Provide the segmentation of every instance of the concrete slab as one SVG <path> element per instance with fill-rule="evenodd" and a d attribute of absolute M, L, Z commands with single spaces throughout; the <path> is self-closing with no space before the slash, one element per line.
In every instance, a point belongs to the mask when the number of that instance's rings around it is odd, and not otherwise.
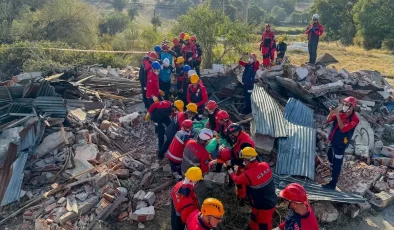
<path fill-rule="evenodd" d="M 75 159 L 83 159 L 89 161 L 95 162 L 97 160 L 99 151 L 97 145 L 95 144 L 84 144 L 86 145 L 78 146 L 75 150 Z"/>

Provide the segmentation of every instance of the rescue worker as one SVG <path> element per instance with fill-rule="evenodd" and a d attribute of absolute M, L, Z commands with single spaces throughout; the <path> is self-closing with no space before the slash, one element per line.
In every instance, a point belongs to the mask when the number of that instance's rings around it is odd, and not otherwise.
<path fill-rule="evenodd" d="M 281 191 L 279 196 L 287 200 L 288 202 L 288 207 L 290 210 L 284 222 L 279 225 L 279 229 L 284 230 L 292 230 L 296 229 L 303 230 L 318 230 L 319 228 L 318 222 L 310 204 L 307 201 L 307 194 L 303 186 L 297 183 L 291 183 L 285 187 L 285 189 Z"/>
<path fill-rule="evenodd" d="M 175 71 L 171 64 L 170 63 L 169 59 L 165 58 L 163 61 L 163 62 L 159 75 L 159 89 L 163 91 L 164 93 L 164 98 L 165 100 L 169 100 L 169 95 L 171 88 L 171 76 Z"/>
<path fill-rule="evenodd" d="M 154 102 L 158 102 L 159 100 L 160 95 L 164 96 L 164 92 L 159 89 L 159 75 L 161 67 L 160 63 L 156 61 L 152 63 L 152 69 L 149 74 L 147 80 L 147 84 L 146 89 L 147 87 L 146 95 L 148 102 L 149 108 Z"/>
<path fill-rule="evenodd" d="M 160 57 L 162 50 L 160 46 L 158 45 L 157 44 L 154 48 L 154 50 L 156 53 L 158 57 Z"/>
<path fill-rule="evenodd" d="M 275 44 L 275 35 L 271 30 L 271 26 L 268 24 L 266 24 L 265 27 L 265 31 L 262 36 L 262 40 L 260 44 L 260 51 L 262 52 L 263 58 L 263 66 L 267 67 L 271 65 L 270 64 L 274 62 L 274 55 L 276 47 Z"/>
<path fill-rule="evenodd" d="M 308 36 L 308 44 L 309 58 L 309 62 L 306 64 L 315 64 L 317 56 L 317 51 L 319 39 L 319 37 L 323 35 L 324 31 L 324 27 L 319 23 L 319 15 L 315 13 L 312 17 L 313 23 L 308 26 L 305 32 Z"/>
<path fill-rule="evenodd" d="M 191 67 L 188 65 L 184 65 L 183 68 L 179 66 L 178 70 L 176 74 L 177 88 L 177 94 L 179 99 L 183 101 L 184 101 L 185 104 L 187 104 L 186 95 L 187 91 L 184 89 L 189 85 L 189 81 L 187 73 L 191 70 Z M 181 61 L 184 59 L 182 58 L 184 57 L 179 57 L 180 60 Z"/>
<path fill-rule="evenodd" d="M 184 111 L 184 104 L 182 100 L 175 100 L 173 104 L 173 105 L 175 108 L 175 110 L 171 117 L 171 118 L 175 118 L 179 113 Z"/>
<path fill-rule="evenodd" d="M 181 170 L 183 174 L 191 167 L 195 166 L 201 168 L 203 174 L 207 173 L 212 166 L 212 164 L 210 161 L 210 156 L 209 152 L 205 148 L 211 139 L 214 138 L 214 134 L 210 129 L 203 128 L 198 135 L 196 140 L 190 140 L 185 146 L 181 166 Z M 210 192 L 206 185 L 204 181 L 202 181 L 196 185 L 195 190 L 198 200 L 201 205 L 204 199 L 208 197 Z"/>
<path fill-rule="evenodd" d="M 225 110 L 221 110 L 217 113 L 216 120 L 217 123 L 215 131 L 219 133 L 219 135 L 223 138 L 230 144 L 232 144 L 232 141 L 229 136 L 227 132 L 227 128 L 232 124 L 232 122 L 229 118 L 229 114 Z"/>
<path fill-rule="evenodd" d="M 218 107 L 217 103 L 213 100 L 209 100 L 206 104 L 205 109 L 207 113 L 208 118 L 208 122 L 206 124 L 206 128 L 216 131 L 217 127 L 217 119 L 216 121 L 217 114 L 220 110 L 221 111 Z"/>
<path fill-rule="evenodd" d="M 197 74 L 192 74 L 190 78 L 190 83 L 187 90 L 187 102 L 190 103 L 195 103 L 198 107 L 198 119 L 202 119 L 205 107 L 204 105 L 208 100 L 208 94 L 206 89 L 202 82 L 199 78 Z"/>
<path fill-rule="evenodd" d="M 255 149 L 251 147 L 247 147 L 240 151 L 239 157 L 245 160 L 245 168 L 244 172 L 237 176 L 230 167 L 228 171 L 232 180 L 236 183 L 234 184 L 246 186 L 246 188 L 248 199 L 252 208 L 251 213 L 251 219 L 249 223 L 249 229 L 254 230 L 272 230 L 272 219 L 277 201 L 277 196 L 276 196 L 272 170 L 266 162 L 258 162 L 257 157 L 257 153 Z"/>
<path fill-rule="evenodd" d="M 187 221 L 185 229 L 190 230 L 209 230 L 218 226 L 218 225 L 223 219 L 224 211 L 224 207 L 222 203 L 218 200 L 214 198 L 209 198 L 205 199 L 201 207 L 201 213 L 199 210 L 195 210 L 191 213 L 187 219 Z"/>
<path fill-rule="evenodd" d="M 287 50 L 287 44 L 282 41 L 284 41 L 283 37 L 279 37 L 278 40 L 278 45 L 276 47 L 277 55 L 276 64 L 281 64 Z"/>
<path fill-rule="evenodd" d="M 249 55 L 249 59 L 247 63 L 241 60 L 245 57 L 245 54 L 243 54 L 239 61 L 239 65 L 245 67 L 244 70 L 242 77 L 242 82 L 244 90 L 245 100 L 245 107 L 243 111 L 243 114 L 248 114 L 252 112 L 251 105 L 251 96 L 254 86 L 256 73 L 259 68 L 260 63 L 258 62 L 256 54 L 253 53 Z"/>
<path fill-rule="evenodd" d="M 170 161 L 171 169 L 173 174 L 176 179 L 182 179 L 181 165 L 183 156 L 184 148 L 187 143 L 189 140 L 194 138 L 194 135 L 193 124 L 192 120 L 187 119 L 182 122 L 182 126 L 181 130 L 177 131 L 177 132 L 170 145 L 166 154 L 167 157 Z"/>
<path fill-rule="evenodd" d="M 185 62 L 185 64 L 189 65 L 192 69 L 194 68 L 194 64 L 196 60 L 197 56 L 197 47 L 190 41 L 190 37 L 189 35 L 185 35 L 184 40 L 184 44 L 186 44 L 182 47 L 181 52 L 184 58 Z"/>
<path fill-rule="evenodd" d="M 337 184 L 341 169 L 343 161 L 345 149 L 347 148 L 352 137 L 355 129 L 359 123 L 359 119 L 357 115 L 354 110 L 357 105 L 357 100 L 353 97 L 349 96 L 343 100 L 344 103 L 342 109 L 336 109 L 332 107 L 330 108 L 330 112 L 327 118 L 327 122 L 333 122 L 332 128 L 329 137 L 330 143 L 327 155 L 330 163 L 332 167 L 331 176 L 331 181 L 327 184 L 323 185 L 324 188 L 332 189 L 335 190 Z"/>
<path fill-rule="evenodd" d="M 203 179 L 201 169 L 197 167 L 190 167 L 185 174 L 185 179 L 177 183 L 173 188 L 171 192 L 171 230 L 184 230 L 186 221 L 188 217 L 194 210 L 198 210 L 199 208 L 197 197 L 194 191 L 194 187 L 197 182 Z"/>
<path fill-rule="evenodd" d="M 139 73 L 139 79 L 141 84 L 141 88 L 143 93 L 143 98 L 144 104 L 146 109 L 149 109 L 150 104 L 149 103 L 146 96 L 146 92 L 147 78 L 152 69 L 152 64 L 157 58 L 157 54 L 154 52 L 148 52 L 147 56 L 144 57 L 142 63 Z"/>
<path fill-rule="evenodd" d="M 181 53 L 182 45 L 177 38 L 174 38 L 173 41 L 173 45 L 170 50 L 172 51 L 172 55 L 173 54 L 175 58 L 181 57 L 182 55 Z M 176 65 L 178 65 L 176 61 L 178 59 L 175 59 L 175 65 L 176 69 L 178 66 Z"/>
<path fill-rule="evenodd" d="M 193 120 L 197 114 L 197 105 L 193 103 L 191 103 L 186 106 L 187 111 L 183 112 L 179 112 L 171 122 L 166 131 L 165 136 L 166 134 L 166 139 L 162 146 L 161 147 L 158 153 L 158 160 L 162 160 L 170 145 L 177 132 L 177 131 L 181 130 L 181 125 L 184 120 L 188 119 Z"/>
<path fill-rule="evenodd" d="M 186 33 L 182 32 L 181 32 L 179 36 L 180 40 L 179 41 L 182 46 L 184 44 L 184 40 Z"/>
<path fill-rule="evenodd" d="M 200 69 L 202 57 L 203 52 L 201 47 L 199 43 L 197 43 L 197 37 L 195 36 L 191 36 L 190 39 L 196 47 L 197 52 L 196 59 L 194 63 L 194 68 L 198 76 L 200 76 Z"/>
<path fill-rule="evenodd" d="M 243 131 L 241 126 L 237 123 L 233 123 L 227 127 L 226 131 L 233 144 L 232 149 L 233 156 L 230 162 L 227 162 L 226 165 L 230 167 L 235 165 L 239 167 L 237 168 L 236 176 L 241 175 L 244 169 L 244 162 L 242 158 L 240 158 L 240 153 L 244 148 L 249 147 L 255 148 L 255 144 L 251 137 L 244 131 Z M 237 187 L 237 197 L 241 206 L 243 207 L 246 196 L 246 186 L 239 184 L 235 187 Z M 229 182 L 229 186 L 233 186 L 233 182 L 231 179 Z"/>
<path fill-rule="evenodd" d="M 155 128 L 155 133 L 157 134 L 158 138 L 158 150 L 163 145 L 164 141 L 164 137 L 166 129 L 169 125 L 171 121 L 170 117 L 174 109 L 174 108 L 171 102 L 169 101 L 164 100 L 156 103 L 153 103 L 150 107 L 146 115 L 145 120 L 147 121 L 151 120 L 154 122 Z"/>
<path fill-rule="evenodd" d="M 160 54 L 160 60 L 163 61 L 167 58 L 169 60 L 169 64 L 172 65 L 173 65 L 173 54 L 169 51 L 169 47 L 167 45 L 163 45 L 161 48 L 162 50 Z"/>

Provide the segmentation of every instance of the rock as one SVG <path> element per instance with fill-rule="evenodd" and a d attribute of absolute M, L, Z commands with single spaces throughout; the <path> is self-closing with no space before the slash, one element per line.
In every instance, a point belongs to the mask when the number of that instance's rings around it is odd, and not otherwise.
<path fill-rule="evenodd" d="M 60 223 L 60 220 L 61 216 L 62 216 L 67 213 L 67 209 L 63 207 L 62 207 L 58 209 L 55 215 L 56 216 L 54 220 L 55 223 Z"/>
<path fill-rule="evenodd" d="M 145 227 L 145 225 L 141 223 L 138 223 L 138 229 L 144 229 Z"/>
<path fill-rule="evenodd" d="M 133 200 L 138 201 L 143 201 L 144 198 L 146 194 L 145 192 L 146 191 L 140 190 L 134 195 Z"/>
<path fill-rule="evenodd" d="M 394 200 L 394 190 L 389 189 L 391 190 L 387 191 L 383 191 L 379 193 L 375 194 L 372 193 L 372 198 L 370 198 L 369 203 L 370 201 L 371 205 L 379 210 L 383 209 L 388 206 L 392 204 Z"/>
<path fill-rule="evenodd" d="M 77 213 L 78 213 L 78 204 L 74 196 L 70 196 L 67 198 L 67 202 L 66 207 L 67 211 L 73 211 Z"/>
<path fill-rule="evenodd" d="M 45 210 L 46 213 L 48 213 L 53 210 L 53 209 L 57 207 L 57 204 L 56 203 L 52 203 L 51 205 L 46 206 L 44 210 Z"/>
<path fill-rule="evenodd" d="M 171 166 L 169 165 L 164 165 L 163 167 L 163 171 L 166 172 L 171 172 Z"/>
<path fill-rule="evenodd" d="M 108 130 L 111 125 L 111 122 L 107 120 L 104 120 L 100 125 L 100 130 L 104 131 Z"/>
<path fill-rule="evenodd" d="M 367 210 L 371 208 L 371 206 L 369 202 L 364 202 L 362 203 L 357 203 L 356 205 L 360 210 L 361 212 Z"/>
<path fill-rule="evenodd" d="M 345 149 L 345 153 L 348 154 L 352 155 L 353 154 L 355 153 L 355 149 L 353 145 L 352 144 L 348 144 L 350 145 Z"/>
<path fill-rule="evenodd" d="M 76 195 L 76 198 L 81 201 L 85 201 L 87 199 L 88 195 L 87 193 L 83 192 L 84 193 L 80 193 Z"/>
<path fill-rule="evenodd" d="M 142 208 L 140 209 L 135 211 L 131 216 L 132 220 L 134 220 L 140 222 L 144 222 L 149 221 L 154 219 L 155 213 L 154 206 L 150 206 L 146 208 Z"/>
<path fill-rule="evenodd" d="M 39 218 L 35 220 L 34 229 L 37 230 L 50 230 L 50 226 L 47 225 L 45 220 L 39 219 Z"/>
<path fill-rule="evenodd" d="M 356 205 L 352 204 L 351 204 L 348 209 L 348 212 L 351 218 L 355 218 L 360 212 L 360 207 L 359 209 Z"/>
<path fill-rule="evenodd" d="M 119 121 L 123 127 L 124 126 L 131 125 L 129 124 L 135 120 L 135 119 L 139 117 L 139 113 L 138 112 L 134 112 L 131 114 L 129 114 L 125 116 L 119 118 Z"/>
<path fill-rule="evenodd" d="M 22 73 L 18 75 L 12 77 L 12 80 L 15 82 L 19 82 L 23 80 L 26 80 L 33 79 L 41 77 L 43 73 L 41 72 L 25 72 L 27 73 Z"/>
<path fill-rule="evenodd" d="M 131 174 L 134 176 L 138 179 L 141 179 L 142 175 L 142 172 L 138 171 L 135 171 Z"/>
<path fill-rule="evenodd" d="M 83 159 L 88 161 L 95 162 L 97 161 L 98 154 L 99 152 L 98 148 L 96 144 L 86 144 L 82 146 L 78 146 L 75 151 L 75 159 Z"/>
<path fill-rule="evenodd" d="M 127 169 L 119 169 L 114 172 L 114 173 L 118 178 L 125 179 L 129 177 L 129 170 Z"/>
<path fill-rule="evenodd" d="M 387 181 L 390 188 L 394 188 L 394 179 L 389 180 Z"/>
<path fill-rule="evenodd" d="M 150 206 L 154 205 L 154 204 L 156 197 L 154 193 L 153 192 L 149 192 L 144 196 L 143 200 L 149 203 L 149 205 L 152 205 Z"/>
<path fill-rule="evenodd" d="M 226 183 L 227 175 L 227 173 L 222 172 L 224 173 L 207 172 L 209 173 L 204 176 L 204 181 L 210 181 L 215 183 L 224 184 Z"/>
<path fill-rule="evenodd" d="M 119 214 L 118 221 L 121 222 L 126 221 L 128 217 L 129 216 L 127 212 L 122 212 Z"/>
<path fill-rule="evenodd" d="M 36 158 L 40 158 L 46 154 L 60 148 L 64 145 L 65 145 L 65 138 L 67 139 L 69 143 L 72 143 L 75 139 L 75 135 L 71 132 L 66 132 L 64 136 L 63 135 L 62 131 L 58 131 L 60 132 L 53 133 L 44 138 L 44 139 L 40 145 L 36 148 L 35 152 Z"/>
<path fill-rule="evenodd" d="M 355 155 L 360 157 L 369 158 L 369 146 L 361 145 L 356 145 L 355 148 Z"/>
<path fill-rule="evenodd" d="M 76 218 L 79 217 L 78 213 L 71 211 L 72 212 L 68 212 L 63 215 L 59 218 L 59 222 L 62 226 L 63 225 L 68 221 Z"/>
<path fill-rule="evenodd" d="M 46 164 L 51 164 L 55 162 L 55 160 L 54 156 L 52 156 L 45 158 L 44 161 Z"/>
<path fill-rule="evenodd" d="M 385 191 L 389 189 L 389 186 L 387 182 L 381 181 L 376 181 L 375 183 L 374 181 L 373 188 L 378 192 Z"/>
<path fill-rule="evenodd" d="M 298 77 L 299 80 L 301 80 L 305 79 L 308 75 L 309 72 L 307 68 L 299 67 L 296 68 L 296 73 Z"/>
<path fill-rule="evenodd" d="M 52 204 L 56 202 L 55 197 L 52 196 L 50 197 L 46 200 L 43 202 L 43 205 L 44 207 Z"/>
<path fill-rule="evenodd" d="M 79 109 L 70 110 L 68 114 L 68 115 L 72 117 L 78 121 L 81 122 L 85 122 L 86 120 L 86 111 L 85 113 L 82 109 L 78 108 Z"/>
<path fill-rule="evenodd" d="M 393 158 L 394 158 L 394 148 L 392 147 L 384 146 L 381 151 L 381 155 L 382 154 L 388 157 Z"/>
<path fill-rule="evenodd" d="M 104 171 L 100 173 L 96 176 L 95 182 L 95 186 L 100 188 L 101 187 L 103 186 L 108 182 L 109 178 L 109 174 L 106 172 Z"/>
<path fill-rule="evenodd" d="M 96 206 L 99 201 L 99 197 L 98 196 L 94 196 L 83 202 L 78 205 L 78 213 L 79 215 L 83 215 L 87 213 L 93 208 Z"/>
<path fill-rule="evenodd" d="M 332 222 L 336 220 L 337 220 L 339 214 L 337 210 L 330 201 L 321 201 L 313 204 L 312 205 L 316 216 L 321 222 L 328 223 Z"/>
<path fill-rule="evenodd" d="M 75 159 L 74 158 L 75 168 L 71 169 L 66 169 L 68 170 L 64 171 L 72 176 L 75 176 L 90 169 L 94 168 L 87 160 L 83 159 Z M 88 175 L 86 174 L 81 176 L 75 178 L 79 180 L 87 177 Z"/>
<path fill-rule="evenodd" d="M 150 178 L 152 175 L 152 174 L 150 171 L 146 173 L 141 180 L 140 184 L 142 187 L 146 187 L 147 184 L 150 179 Z"/>
<path fill-rule="evenodd" d="M 139 209 L 147 207 L 147 203 L 144 201 L 138 201 L 137 203 L 136 210 L 140 210 Z"/>
<path fill-rule="evenodd" d="M 356 113 L 359 118 L 360 121 L 355 130 L 352 139 L 355 143 L 356 147 L 358 145 L 369 146 L 369 149 L 373 149 L 375 145 L 374 132 L 374 131 L 371 127 L 368 121 L 363 118 L 359 113 Z"/>

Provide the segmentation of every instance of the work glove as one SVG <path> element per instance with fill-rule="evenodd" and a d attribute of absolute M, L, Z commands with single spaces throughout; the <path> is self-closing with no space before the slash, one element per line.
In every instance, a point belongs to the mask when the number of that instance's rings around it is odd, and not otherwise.
<path fill-rule="evenodd" d="M 160 90 L 159 92 L 161 96 L 165 96 L 165 95 L 164 91 Z"/>
<path fill-rule="evenodd" d="M 192 61 L 193 60 L 191 56 L 188 60 L 188 61 Z"/>
<path fill-rule="evenodd" d="M 229 166 L 228 167 L 232 165 L 231 162 L 231 160 L 228 160 L 225 164 L 227 165 L 225 166 Z"/>
<path fill-rule="evenodd" d="M 231 168 L 227 170 L 229 174 L 230 175 L 234 173 L 234 172 Z"/>
<path fill-rule="evenodd" d="M 145 90 L 147 90 L 145 86 L 144 89 Z"/>
<path fill-rule="evenodd" d="M 315 27 L 311 27 L 311 29 L 309 30 L 315 31 L 316 28 Z"/>
<path fill-rule="evenodd" d="M 160 102 L 159 101 L 159 100 L 156 96 L 152 96 L 153 101 L 156 103 Z"/>
<path fill-rule="evenodd" d="M 148 112 L 145 117 L 145 121 L 149 121 L 150 119 L 150 114 Z"/>

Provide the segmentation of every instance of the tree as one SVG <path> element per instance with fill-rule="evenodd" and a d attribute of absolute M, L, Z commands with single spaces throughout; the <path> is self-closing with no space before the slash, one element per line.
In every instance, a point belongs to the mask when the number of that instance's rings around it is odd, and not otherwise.
<path fill-rule="evenodd" d="M 278 6 L 274 6 L 271 12 L 272 17 L 273 16 L 275 24 L 281 24 L 285 19 L 287 15 L 285 9 Z"/>
<path fill-rule="evenodd" d="M 394 36 L 394 5 L 391 1 L 381 0 L 359 0 L 355 5 L 353 9 L 354 17 L 354 21 L 356 22 L 356 26 L 358 35 L 362 37 L 363 41 L 363 46 L 368 49 L 375 48 L 381 48 L 383 41 L 387 39 L 392 39 Z"/>
<path fill-rule="evenodd" d="M 143 10 L 143 6 L 140 3 L 139 5 L 139 0 L 132 0 L 130 7 L 128 9 L 128 14 L 132 21 L 137 15 L 138 17 L 138 13 L 142 8 Z"/>
<path fill-rule="evenodd" d="M 249 24 L 257 25 L 263 22 L 264 22 L 265 16 L 266 16 L 266 12 L 262 9 L 253 3 L 249 6 L 248 21 Z"/>
<path fill-rule="evenodd" d="M 122 13 L 116 12 L 114 12 L 107 17 L 104 22 L 99 25 L 100 31 L 102 33 L 107 33 L 111 35 L 115 35 L 116 33 L 120 33 L 124 31 L 130 21 L 130 20 L 127 16 Z"/>
<path fill-rule="evenodd" d="M 157 16 L 156 16 L 152 18 L 151 21 L 152 24 L 155 31 L 157 30 L 157 28 L 161 26 L 161 21 L 159 17 Z"/>
<path fill-rule="evenodd" d="M 287 15 L 288 15 L 292 14 L 295 10 L 296 2 L 295 0 L 280 0 L 280 3 L 281 7 L 285 9 Z"/>
<path fill-rule="evenodd" d="M 207 4 L 203 4 L 191 9 L 186 14 L 179 17 L 175 33 L 176 34 L 182 31 L 188 31 L 188 32 L 196 35 L 200 44 L 204 50 L 204 55 L 203 62 L 204 68 L 210 68 L 214 60 L 214 55 L 213 57 L 214 50 L 219 44 L 219 40 L 223 40 L 222 44 L 225 50 L 219 56 L 217 61 L 220 61 L 223 56 L 228 53 L 242 50 L 249 48 L 244 44 L 247 44 L 250 38 L 250 28 L 246 25 L 237 21 L 231 21 L 222 11 L 216 10 L 211 10 Z M 208 26 L 201 26 L 206 25 Z"/>
<path fill-rule="evenodd" d="M 326 39 L 333 41 L 336 40 L 341 40 L 345 44 L 351 44 L 356 32 L 355 23 L 353 19 L 353 6 L 360 0 L 349 0 L 345 1 L 341 0 L 316 0 L 312 9 L 320 15 L 320 22 L 324 25 L 326 33 Z M 311 18 L 308 19 L 311 20 Z"/>
<path fill-rule="evenodd" d="M 124 11 L 122 10 L 126 7 L 127 3 L 127 0 L 112 0 L 112 6 L 118 11 Z"/>
<path fill-rule="evenodd" d="M 86 47 L 93 47 L 97 40 L 99 19 L 95 8 L 78 0 L 48 0 L 48 1 L 43 7 L 43 8 L 34 12 L 30 11 L 26 11 L 19 20 L 14 20 L 12 27 L 12 34 L 22 40 L 39 40 L 62 41 L 70 45 L 78 45 Z"/>

